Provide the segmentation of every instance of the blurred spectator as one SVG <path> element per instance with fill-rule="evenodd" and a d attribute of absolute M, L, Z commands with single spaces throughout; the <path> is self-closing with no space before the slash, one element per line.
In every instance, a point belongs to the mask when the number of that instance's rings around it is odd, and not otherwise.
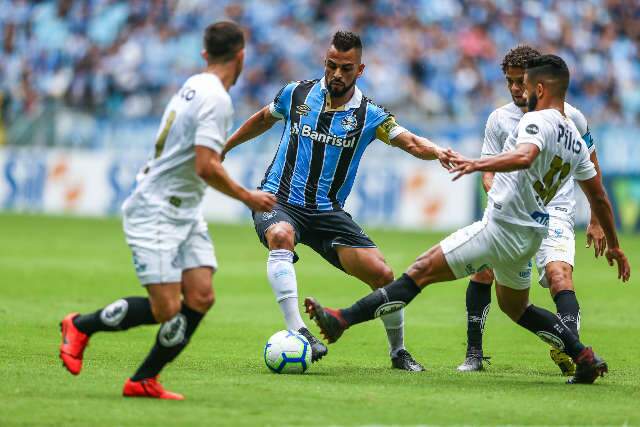
<path fill-rule="evenodd" d="M 364 61 L 367 66 L 361 85 L 375 101 L 418 124 L 424 121 L 460 124 L 483 123 L 489 110 L 509 100 L 499 66 L 502 55 L 518 43 L 529 43 L 545 52 L 561 54 L 573 70 L 569 99 L 585 112 L 592 123 L 605 122 L 637 125 L 640 120 L 640 0 L 525 0 L 369 0 L 365 1 L 305 0 L 294 2 L 279 0 L 215 0 L 126 0 L 50 0 L 46 1 L 0 0 L 0 109 L 0 123 L 11 124 L 15 118 L 37 113 L 49 99 L 103 117 L 146 117 L 160 114 L 167 97 L 191 74 L 200 69 L 201 32 L 210 22 L 232 18 L 247 28 L 248 38 L 246 72 L 232 91 L 241 118 L 270 101 L 286 80 L 322 77 L 322 59 L 331 35 L 336 29 L 349 29 L 361 33 L 365 47 Z"/>

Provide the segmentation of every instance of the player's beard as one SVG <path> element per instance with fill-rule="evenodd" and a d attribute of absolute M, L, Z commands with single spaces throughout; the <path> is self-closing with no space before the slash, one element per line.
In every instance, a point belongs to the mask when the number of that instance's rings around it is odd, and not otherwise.
<path fill-rule="evenodd" d="M 527 100 L 523 98 L 522 97 L 520 101 L 518 101 L 515 99 L 517 98 L 512 95 L 512 99 L 515 105 L 520 108 L 528 106 L 527 105 Z"/>
<path fill-rule="evenodd" d="M 532 94 L 528 96 L 527 101 L 527 108 L 529 112 L 534 111 L 535 111 L 538 101 L 538 99 L 536 95 L 534 94 Z"/>
<path fill-rule="evenodd" d="M 345 85 L 342 89 L 338 90 L 334 89 L 330 81 L 327 88 L 329 92 L 332 97 L 336 97 L 338 98 L 345 95 L 349 90 L 355 86 L 356 80 L 355 78 L 354 81 L 349 85 Z"/>

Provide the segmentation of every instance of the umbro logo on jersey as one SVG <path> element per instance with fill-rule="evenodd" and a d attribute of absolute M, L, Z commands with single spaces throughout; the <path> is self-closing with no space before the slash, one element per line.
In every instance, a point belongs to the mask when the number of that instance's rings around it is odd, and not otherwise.
<path fill-rule="evenodd" d="M 307 116 L 310 111 L 311 110 L 309 106 L 305 104 L 301 104 L 301 105 L 296 106 L 296 111 L 299 115 L 306 116 Z"/>
<path fill-rule="evenodd" d="M 529 124 L 525 129 L 526 132 L 530 134 L 534 135 L 539 133 L 539 129 L 537 125 L 533 124 Z"/>

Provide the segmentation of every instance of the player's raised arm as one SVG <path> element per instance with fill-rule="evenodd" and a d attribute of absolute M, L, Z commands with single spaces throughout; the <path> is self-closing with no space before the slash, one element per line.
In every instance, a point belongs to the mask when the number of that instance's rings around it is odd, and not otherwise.
<path fill-rule="evenodd" d="M 271 128 L 282 117 L 277 117 L 272 113 L 271 104 L 266 106 L 254 114 L 239 127 L 231 136 L 226 143 L 221 153 L 221 160 L 224 160 L 226 153 L 235 147 L 262 134 Z"/>
<path fill-rule="evenodd" d="M 607 241 L 608 248 L 605 254 L 609 265 L 613 265 L 613 261 L 616 261 L 618 269 L 618 278 L 625 282 L 629 280 L 630 276 L 630 266 L 626 256 L 619 246 L 614 220 L 614 214 L 609 200 L 601 181 L 600 176 L 596 175 L 589 179 L 578 181 L 590 204 L 592 211 L 597 217 L 604 231 Z"/>
<path fill-rule="evenodd" d="M 210 148 L 202 146 L 195 146 L 196 156 L 196 173 L 209 185 L 219 191 L 231 197 L 241 201 L 253 211 L 270 211 L 276 202 L 275 196 L 266 192 L 258 191 L 249 191 L 234 181 L 228 174 L 222 165 L 220 154 Z"/>
<path fill-rule="evenodd" d="M 397 124 L 394 117 L 390 115 L 376 130 L 376 138 L 390 145 L 397 147 L 419 159 L 428 160 L 439 160 L 442 166 L 449 170 L 450 166 L 450 159 L 453 153 L 451 150 L 444 149 L 426 138 L 418 136 Z"/>

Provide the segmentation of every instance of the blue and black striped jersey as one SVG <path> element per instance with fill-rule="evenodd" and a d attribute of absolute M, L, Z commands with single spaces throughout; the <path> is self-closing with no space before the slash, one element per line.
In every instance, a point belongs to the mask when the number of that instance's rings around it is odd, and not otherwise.
<path fill-rule="evenodd" d="M 385 120 L 394 116 L 364 96 L 357 87 L 352 98 L 343 108 L 332 110 L 327 107 L 328 93 L 323 79 L 293 82 L 281 89 L 270 107 L 273 115 L 285 120 L 284 129 L 278 149 L 261 185 L 262 190 L 275 194 L 280 201 L 321 211 L 341 209 L 352 188 L 360 161 L 366 148 L 381 133 L 378 129 L 383 123 L 397 126 L 393 120 Z M 387 136 L 390 129 L 384 129 Z"/>

